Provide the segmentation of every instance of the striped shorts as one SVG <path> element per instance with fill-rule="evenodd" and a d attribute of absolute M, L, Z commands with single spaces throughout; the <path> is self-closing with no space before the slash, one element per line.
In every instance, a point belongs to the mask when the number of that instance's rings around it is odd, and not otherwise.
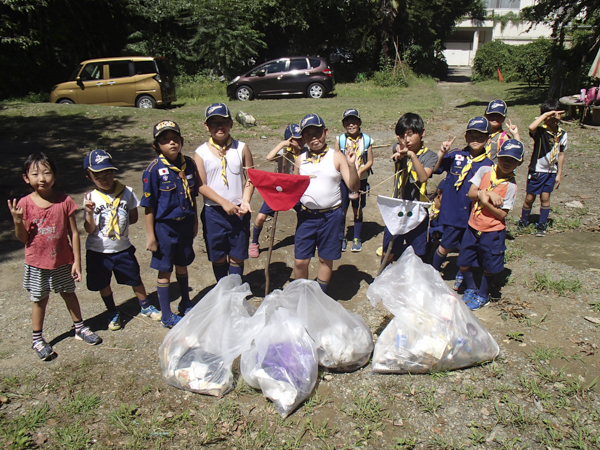
<path fill-rule="evenodd" d="M 56 293 L 71 293 L 75 291 L 75 282 L 71 274 L 72 264 L 63 265 L 55 269 L 41 269 L 25 264 L 24 270 L 23 288 L 29 291 L 32 301 L 39 301 L 47 297 L 53 291 Z"/>

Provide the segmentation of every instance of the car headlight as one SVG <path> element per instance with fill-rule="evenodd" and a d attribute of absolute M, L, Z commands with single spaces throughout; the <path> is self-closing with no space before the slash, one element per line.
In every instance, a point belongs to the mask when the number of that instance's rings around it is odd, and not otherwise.
<path fill-rule="evenodd" d="M 230 85 L 236 83 L 240 78 L 240 76 L 236 76 L 232 81 L 228 83 Z"/>

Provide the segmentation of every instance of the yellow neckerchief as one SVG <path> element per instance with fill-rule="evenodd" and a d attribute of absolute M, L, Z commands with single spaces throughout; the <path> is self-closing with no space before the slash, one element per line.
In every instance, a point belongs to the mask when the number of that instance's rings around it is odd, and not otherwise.
<path fill-rule="evenodd" d="M 407 155 L 407 163 L 406 170 L 401 173 L 399 178 L 397 187 L 399 192 L 401 192 L 403 187 L 410 179 L 409 174 L 412 175 L 416 184 L 418 181 L 418 176 L 415 170 L 413 170 L 413 164 L 411 159 Z M 420 201 L 428 202 L 426 194 L 426 181 L 419 186 L 420 197 Z M 417 158 L 429 150 L 427 147 L 422 147 L 416 154 Z"/>
<path fill-rule="evenodd" d="M 474 158 L 472 158 L 470 154 L 465 158 L 467 158 L 465 166 L 462 169 L 461 173 L 458 178 L 454 185 L 457 191 L 459 190 L 472 166 L 473 163 L 478 163 L 483 161 L 487 157 L 487 153 L 484 151 L 483 153 Z"/>
<path fill-rule="evenodd" d="M 308 156 L 306 161 L 313 164 L 318 164 L 322 158 L 326 155 L 329 150 L 329 146 L 326 145 L 324 150 L 318 153 L 316 153 L 309 149 Z"/>
<path fill-rule="evenodd" d="M 429 214 L 431 220 L 435 220 L 439 216 L 440 210 L 435 206 L 435 202 L 432 201 L 431 204 Z"/>
<path fill-rule="evenodd" d="M 553 133 L 547 126 L 544 122 L 540 125 L 554 140 L 553 145 L 550 156 L 549 165 L 552 166 L 556 161 L 559 152 L 561 139 L 564 132 L 561 128 L 557 126 L 557 132 Z M 541 150 L 541 144 L 538 150 L 538 159 L 539 157 L 539 153 Z"/>
<path fill-rule="evenodd" d="M 492 168 L 489 181 L 490 183 L 486 190 L 487 191 L 493 191 L 494 188 L 505 182 L 511 181 L 514 177 L 514 173 L 509 176 L 510 177 L 498 179 L 496 171 L 498 167 L 496 163 Z M 477 216 L 482 213 L 483 207 L 478 199 L 474 210 L 474 215 Z"/>
<path fill-rule="evenodd" d="M 181 168 L 178 168 L 170 163 L 162 154 L 159 157 L 160 161 L 169 169 L 177 173 L 181 179 L 183 188 L 186 194 L 186 196 L 189 200 L 191 205 L 195 205 L 192 197 L 190 188 L 185 174 L 186 164 L 184 156 L 180 153 L 179 155 L 181 163 Z"/>
<path fill-rule="evenodd" d="M 106 234 L 109 235 L 114 231 L 116 238 L 120 240 L 120 231 L 118 217 L 118 207 L 120 203 L 125 190 L 125 186 L 120 182 L 116 180 L 115 185 L 114 198 L 111 200 L 109 196 L 97 189 L 94 190 L 102 199 L 108 206 L 110 210 L 110 216 L 107 225 Z"/>
<path fill-rule="evenodd" d="M 363 135 L 361 132 L 356 138 L 353 138 L 346 133 L 346 148 L 345 150 L 349 148 L 353 150 L 356 155 L 356 161 L 359 168 L 364 165 L 362 152 L 358 152 L 360 147 L 359 142 Z"/>
<path fill-rule="evenodd" d="M 224 146 L 221 146 L 215 143 L 212 137 L 209 139 L 209 143 L 218 150 L 219 155 L 221 162 L 221 175 L 224 185 L 228 187 L 228 183 L 226 170 L 227 166 L 226 154 L 227 148 L 231 146 L 233 139 L 229 136 Z"/>

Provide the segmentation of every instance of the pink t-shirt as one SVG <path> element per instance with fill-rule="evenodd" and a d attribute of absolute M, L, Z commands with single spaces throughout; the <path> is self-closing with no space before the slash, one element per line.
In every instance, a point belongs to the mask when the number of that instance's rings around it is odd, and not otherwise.
<path fill-rule="evenodd" d="M 55 202 L 47 208 L 42 208 L 36 205 L 30 195 L 22 198 L 17 204 L 23 209 L 23 219 L 25 227 L 29 234 L 28 240 L 25 246 L 25 263 L 31 266 L 42 269 L 54 269 L 66 264 L 71 264 L 75 261 L 68 235 L 68 218 L 77 208 L 77 204 L 68 196 L 62 193 L 57 193 Z"/>

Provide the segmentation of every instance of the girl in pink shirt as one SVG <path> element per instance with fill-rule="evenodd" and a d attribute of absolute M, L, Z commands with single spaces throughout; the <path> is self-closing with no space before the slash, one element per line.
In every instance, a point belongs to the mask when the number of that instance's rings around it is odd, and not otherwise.
<path fill-rule="evenodd" d="M 80 241 L 74 214 L 78 206 L 71 198 L 53 189 L 56 172 L 56 167 L 53 161 L 43 153 L 29 155 L 23 166 L 23 179 L 35 191 L 19 200 L 8 200 L 8 206 L 12 214 L 17 238 L 25 244 L 25 270 L 23 287 L 29 291 L 33 302 L 32 311 L 33 339 L 32 347 L 42 360 L 53 359 L 56 355 L 51 347 L 42 337 L 44 318 L 50 292 L 60 293 L 73 319 L 76 339 L 81 340 L 91 345 L 99 344 L 102 340 L 86 326 L 84 326 L 79 303 L 75 292 L 75 281 L 81 281 Z"/>

